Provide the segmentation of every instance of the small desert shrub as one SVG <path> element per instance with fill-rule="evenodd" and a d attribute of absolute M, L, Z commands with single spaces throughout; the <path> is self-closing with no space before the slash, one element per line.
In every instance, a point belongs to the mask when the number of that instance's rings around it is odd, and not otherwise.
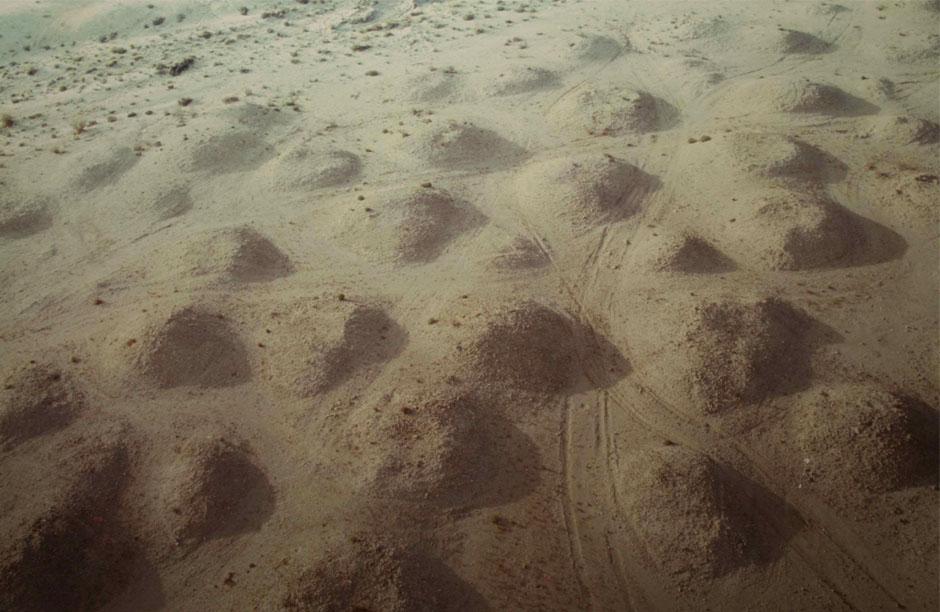
<path fill-rule="evenodd" d="M 81 117 L 74 117 L 71 121 L 71 126 L 76 136 L 85 132 L 88 125 L 87 121 Z"/>

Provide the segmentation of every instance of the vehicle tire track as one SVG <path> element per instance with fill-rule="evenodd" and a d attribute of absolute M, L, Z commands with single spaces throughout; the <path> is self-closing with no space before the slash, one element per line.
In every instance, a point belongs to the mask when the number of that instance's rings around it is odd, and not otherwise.
<path fill-rule="evenodd" d="M 563 493 L 561 497 L 561 502 L 565 528 L 569 547 L 569 553 L 573 572 L 578 584 L 579 591 L 586 602 L 591 602 L 592 598 L 584 580 L 585 572 L 585 565 L 581 541 L 577 523 L 572 511 L 570 458 L 571 454 L 570 444 L 571 440 L 570 434 L 571 426 L 569 401 L 567 400 L 562 404 L 559 431 L 559 457 L 561 472 Z"/>

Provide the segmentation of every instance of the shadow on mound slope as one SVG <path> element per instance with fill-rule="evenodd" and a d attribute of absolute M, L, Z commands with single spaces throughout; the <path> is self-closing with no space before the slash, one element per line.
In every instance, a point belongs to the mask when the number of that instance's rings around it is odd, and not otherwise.
<path fill-rule="evenodd" d="M 899 259 L 904 256 L 908 248 L 908 243 L 901 235 L 888 227 L 866 217 L 860 215 L 846 208 L 840 206 L 841 210 L 837 215 L 841 213 L 848 219 L 848 224 L 854 225 L 862 235 L 861 247 L 853 253 L 845 265 L 857 266 L 873 265 Z"/>

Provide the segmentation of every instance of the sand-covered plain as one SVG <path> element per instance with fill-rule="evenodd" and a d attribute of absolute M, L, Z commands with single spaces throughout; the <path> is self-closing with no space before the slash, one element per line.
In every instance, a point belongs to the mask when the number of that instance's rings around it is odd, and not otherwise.
<path fill-rule="evenodd" d="M 514 612 L 743 610 L 932 611 L 938 608 L 938 237 L 940 233 L 940 2 L 928 1 L 614 0 L 3 0 L 0 14 L 0 611 Z"/>

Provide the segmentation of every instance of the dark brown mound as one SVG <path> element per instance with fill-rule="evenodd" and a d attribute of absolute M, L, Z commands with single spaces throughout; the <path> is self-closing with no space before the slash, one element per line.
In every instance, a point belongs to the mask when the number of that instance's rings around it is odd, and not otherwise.
<path fill-rule="evenodd" d="M 565 316 L 536 302 L 531 301 L 495 312 L 482 332 L 465 351 L 473 374 L 485 383 L 505 384 L 516 388 L 539 392 L 559 392 L 569 387 L 579 377 L 578 353 L 571 321 Z"/>
<path fill-rule="evenodd" d="M 175 313 L 154 333 L 141 360 L 142 371 L 160 386 L 167 388 L 188 385 L 207 387 L 222 387 L 242 383 L 249 379 L 250 371 L 245 348 L 223 317 L 191 308 L 186 308 Z"/>
<path fill-rule="evenodd" d="M 84 396 L 68 375 L 49 365 L 35 365 L 21 369 L 6 380 L 0 395 L 0 445 L 7 450 L 29 439 L 62 429 L 70 424 L 86 407 Z"/>
<path fill-rule="evenodd" d="M 177 188 L 169 191 L 161 196 L 153 203 L 152 208 L 158 219 L 162 220 L 166 220 L 186 213 L 194 206 L 188 189 L 184 188 Z"/>
<path fill-rule="evenodd" d="M 448 101 L 452 102 L 460 97 L 463 84 L 463 77 L 453 72 L 445 72 L 438 71 L 430 73 L 425 73 L 410 77 L 405 82 L 404 89 L 412 101 L 424 103 Z M 400 95 L 402 84 L 397 82 L 394 89 L 396 95 Z"/>
<path fill-rule="evenodd" d="M 525 66 L 511 66 L 485 85 L 483 89 L 485 94 L 495 96 L 506 96 L 532 92 L 549 88 L 558 87 L 561 82 L 556 72 L 541 67 Z"/>
<path fill-rule="evenodd" d="M 709 303 L 696 307 L 690 329 L 685 338 L 692 363 L 691 387 L 695 401 L 700 402 L 706 412 L 714 413 L 739 405 L 759 402 L 767 397 L 804 388 L 812 373 L 809 364 L 810 349 L 806 341 L 814 321 L 779 298 L 767 298 L 754 302 L 745 303 L 725 302 Z"/>
<path fill-rule="evenodd" d="M 221 174 L 255 169 L 273 156 L 273 149 L 261 138 L 251 131 L 242 131 L 212 136 L 197 146 L 193 152 L 187 169 L 197 171 L 206 171 L 212 174 Z"/>
<path fill-rule="evenodd" d="M 712 273 L 718 273 L 732 271 L 737 267 L 735 263 L 703 239 L 695 236 L 687 236 L 674 252 L 669 254 L 663 263 L 664 269 L 691 274 Z"/>
<path fill-rule="evenodd" d="M 266 475 L 253 462 L 245 449 L 217 437 L 193 438 L 186 443 L 173 465 L 168 470 L 163 496 L 167 517 L 177 541 L 198 542 L 211 538 L 228 536 L 259 529 L 273 511 L 275 495 Z"/>
<path fill-rule="evenodd" d="M 754 483 L 706 456 L 675 446 L 665 446 L 636 453 L 628 458 L 621 468 L 620 486 L 625 512 L 656 565 L 679 582 L 694 580 L 710 581 L 748 565 L 768 562 L 777 556 L 790 529 L 785 527 L 783 535 L 775 533 L 775 527 L 762 523 L 760 505 L 772 504 L 788 515 L 790 510 L 780 501 Z"/>
<path fill-rule="evenodd" d="M 889 61 L 907 65 L 923 63 L 933 66 L 940 55 L 940 43 L 935 32 L 923 32 L 894 41 L 882 43 L 885 57 Z"/>
<path fill-rule="evenodd" d="M 852 260 L 856 253 L 864 249 L 865 237 L 860 227 L 854 222 L 854 218 L 835 202 L 825 199 L 796 197 L 783 199 L 767 198 L 757 211 L 757 216 L 772 225 L 772 231 L 779 231 L 780 241 L 768 249 L 767 255 L 774 270 L 801 270 L 825 267 Z"/>
<path fill-rule="evenodd" d="M 224 273 L 234 280 L 242 282 L 264 282 L 290 275 L 293 271 L 293 266 L 287 256 L 267 237 L 250 227 L 240 227 L 220 233 L 216 239 L 217 251 L 224 251 L 224 260 L 221 264 Z"/>
<path fill-rule="evenodd" d="M 445 247 L 460 231 L 463 208 L 448 192 L 435 189 L 421 189 L 401 198 L 392 199 L 379 208 L 378 215 L 374 221 L 387 226 L 394 232 L 394 254 L 402 260 L 411 263 L 428 262 L 438 257 Z"/>
<path fill-rule="evenodd" d="M 278 612 L 416 612 L 421 611 L 486 612 L 490 609 L 485 600 L 440 560 L 423 554 L 383 545 L 375 545 L 369 548 L 352 553 L 334 554 L 328 556 L 298 578 L 277 608 Z M 371 542 L 375 539 L 367 536 L 361 539 Z"/>
<path fill-rule="evenodd" d="M 631 134 L 643 134 L 667 129 L 678 123 L 679 113 L 671 104 L 646 92 L 626 90 L 614 85 L 584 86 L 564 96 L 548 110 L 546 118 L 554 127 L 585 131 L 589 134 L 617 136 Z"/>
<path fill-rule="evenodd" d="M 469 122 L 456 122 L 452 121 L 434 128 L 427 133 L 409 140 L 404 149 L 413 155 L 430 163 L 444 167 L 457 167 L 483 165 L 520 159 L 526 155 L 525 149 L 507 140 L 491 130 L 479 127 Z"/>
<path fill-rule="evenodd" d="M 730 272 L 737 269 L 736 263 L 701 237 L 686 233 L 671 235 L 659 230 L 657 236 L 649 238 L 637 247 L 643 251 L 639 256 L 643 265 L 658 271 L 691 274 L 704 274 Z M 646 242 L 650 243 L 648 248 Z"/>
<path fill-rule="evenodd" d="M 877 107 L 865 101 L 850 95 L 835 86 L 807 81 L 802 81 L 783 84 L 777 88 L 771 87 L 768 95 L 775 91 L 777 97 L 773 102 L 774 107 L 784 112 L 801 113 L 819 113 L 837 115 L 869 114 L 877 111 Z"/>
<path fill-rule="evenodd" d="M 284 187 L 292 189 L 304 188 L 311 189 L 330 187 L 347 183 L 360 173 L 362 163 L 359 157 L 351 152 L 335 149 L 317 150 L 302 146 L 292 151 L 279 160 L 277 171 L 273 178 L 275 188 Z"/>
<path fill-rule="evenodd" d="M 581 38 L 578 42 L 573 44 L 571 51 L 571 56 L 575 59 L 585 62 L 591 62 L 608 61 L 616 57 L 624 51 L 624 47 L 615 40 L 609 37 L 598 35 L 589 35 Z"/>
<path fill-rule="evenodd" d="M 442 385 L 444 391 L 395 393 L 359 410 L 351 416 L 353 434 L 350 442 L 363 448 L 361 464 L 367 466 L 366 481 L 367 493 L 373 496 L 440 507 L 479 508 L 518 499 L 531 491 L 538 480 L 538 452 L 531 440 L 485 403 L 471 393 L 458 391 Z"/>
<path fill-rule="evenodd" d="M 811 397 L 797 425 L 801 451 L 809 461 L 805 468 L 813 478 L 831 484 L 836 492 L 849 487 L 879 493 L 927 483 L 936 484 L 938 442 L 937 411 L 919 401 L 862 385 L 845 385 L 818 391 Z"/>
<path fill-rule="evenodd" d="M 4 200 L 0 205 L 0 237 L 19 238 L 24 238 L 49 228 L 52 224 L 52 217 L 46 204 L 38 201 L 17 202 Z"/>
<path fill-rule="evenodd" d="M 874 132 L 883 140 L 905 144 L 929 145 L 940 142 L 940 125 L 931 121 L 912 117 L 899 116 L 880 120 L 876 125 Z"/>
<path fill-rule="evenodd" d="M 733 229 L 744 248 L 756 254 L 763 265 L 774 270 L 802 270 L 863 265 L 887 261 L 901 256 L 908 246 L 902 237 L 887 227 L 853 213 L 817 190 L 763 190 L 756 196 L 742 202 L 741 214 Z"/>
<path fill-rule="evenodd" d="M 731 155 L 734 163 L 743 170 L 766 178 L 789 179 L 808 181 L 818 181 L 830 179 L 841 179 L 844 174 L 844 167 L 836 160 L 819 149 L 795 138 L 775 134 L 743 133 L 731 137 L 728 141 Z"/>
<path fill-rule="evenodd" d="M 346 380 L 359 370 L 371 364 L 387 361 L 400 352 L 407 340 L 407 334 L 383 309 L 372 306 L 358 305 L 346 315 L 343 324 L 343 333 L 339 341 L 326 350 L 320 362 L 321 367 L 313 372 L 306 394 L 316 393 L 329 390 Z"/>
<path fill-rule="evenodd" d="M 911 143 L 924 145 L 940 143 L 940 125 L 931 121 L 920 119 L 909 119 L 905 122 L 903 117 L 897 119 L 897 126 L 905 125 L 906 127 L 901 127 L 900 132 L 909 134 L 906 142 Z"/>
<path fill-rule="evenodd" d="M 549 214 L 560 217 L 574 225 L 591 226 L 624 219 L 637 213 L 645 197 L 658 186 L 656 179 L 633 165 L 601 153 L 590 153 L 574 156 L 569 156 L 533 163 L 522 170 L 516 180 L 520 205 L 534 216 Z"/>
<path fill-rule="evenodd" d="M 86 442 L 81 444 L 81 451 L 63 470 L 78 471 L 74 487 L 61 498 L 45 508 L 40 517 L 33 520 L 3 550 L 0 562 L 0 609 L 11 612 L 89 612 L 99 609 L 128 587 L 140 572 L 142 556 L 133 536 L 121 523 L 118 511 L 120 497 L 129 480 L 129 453 L 121 444 Z"/>
<path fill-rule="evenodd" d="M 831 44 L 812 35 L 804 32 L 793 30 L 786 30 L 782 35 L 779 45 L 781 52 L 788 54 L 817 54 L 826 53 L 832 50 Z"/>
<path fill-rule="evenodd" d="M 292 117 L 287 113 L 279 112 L 280 109 L 245 102 L 240 104 L 227 107 L 221 114 L 236 123 L 248 126 L 253 129 L 265 129 L 290 123 Z"/>
<path fill-rule="evenodd" d="M 266 236 L 250 226 L 242 226 L 217 230 L 196 238 L 187 244 L 181 245 L 181 255 L 179 261 L 170 260 L 170 264 L 181 267 L 184 274 L 195 276 L 209 275 L 224 281 L 239 283 L 269 282 L 292 274 L 295 268 L 289 258 Z"/>
<path fill-rule="evenodd" d="M 460 201 L 444 190 L 433 188 L 419 188 L 390 196 L 379 202 L 366 217 L 359 210 L 346 213 L 340 224 L 339 234 L 349 246 L 378 261 L 389 261 L 408 264 L 428 263 L 440 256 L 451 242 L 463 232 L 481 223 L 484 217 L 466 202 Z"/>
<path fill-rule="evenodd" d="M 879 112 L 878 107 L 864 100 L 851 95 L 832 85 L 801 79 L 781 77 L 773 79 L 757 80 L 744 85 L 735 91 L 735 104 L 752 112 L 772 112 L 818 114 L 837 116 L 852 116 L 872 114 Z"/>
<path fill-rule="evenodd" d="M 138 162 L 139 158 L 132 149 L 125 147 L 114 150 L 109 159 L 91 166 L 82 171 L 75 185 L 81 190 L 89 191 L 112 183 L 129 170 Z"/>
<path fill-rule="evenodd" d="M 539 246 L 536 242 L 523 236 L 515 236 L 508 245 L 500 249 L 492 261 L 493 265 L 497 268 L 511 270 L 535 269 L 545 267 L 551 263 L 549 257 Z"/>

